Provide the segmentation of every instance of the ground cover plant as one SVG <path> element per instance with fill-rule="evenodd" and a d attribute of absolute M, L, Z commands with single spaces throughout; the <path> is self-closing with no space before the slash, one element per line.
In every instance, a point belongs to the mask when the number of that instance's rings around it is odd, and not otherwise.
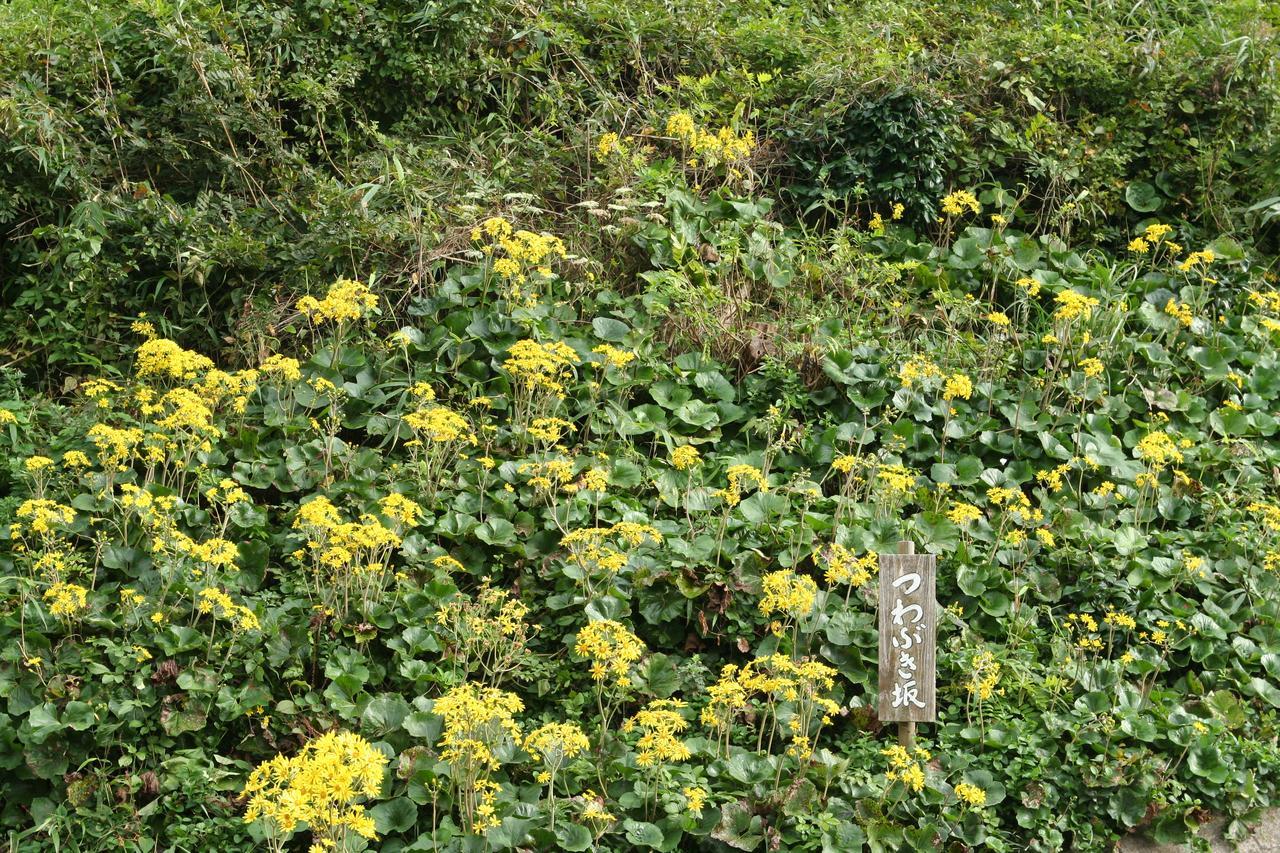
<path fill-rule="evenodd" d="M 805 245 L 767 226 L 764 200 L 734 196 L 735 172 L 754 142 L 731 130 L 706 131 L 680 112 L 670 117 L 673 145 L 701 146 L 703 196 L 686 189 L 684 171 L 602 136 L 599 157 L 658 163 L 668 189 L 650 215 L 597 238 L 633 242 L 654 259 L 644 286 L 625 294 L 591 282 L 600 263 L 498 214 L 477 222 L 467 252 L 389 334 L 376 322 L 389 300 L 365 283 L 346 279 L 296 303 L 296 350 L 230 371 L 135 320 L 136 353 L 125 375 L 84 381 L 66 402 L 13 398 L 1 414 L 19 486 L 9 506 L 4 657 L 5 820 L 15 845 L 182 849 L 463 849 L 964 849 L 1104 849 L 1130 828 L 1181 839 L 1211 810 L 1243 825 L 1276 794 L 1278 507 L 1274 445 L 1280 294 L 1229 240 L 1194 249 L 1155 219 L 1135 231 L 1124 258 L 1079 254 L 1055 237 L 1017 232 L 1007 194 L 960 191 L 943 198 L 935 242 L 894 224 L 897 209 Z M 907 536 L 941 557 L 940 719 L 908 754 L 874 717 L 876 555 Z M 867 297 L 817 321 L 797 361 L 766 348 L 752 371 L 719 358 L 703 324 L 724 308 L 705 296 L 708 276 L 775 299 L 776 277 L 820 262 L 868 274 Z"/>
<path fill-rule="evenodd" d="M 1237 840 L 1280 798 L 1280 446 L 1280 284 L 1274 268 L 1274 7 L 1240 3 L 901 6 L 562 4 L 145 6 L 12 3 L 0 16 L 2 172 L 0 447 L 0 836 L 8 850 L 226 850 L 1109 850 L 1129 832 L 1195 845 L 1194 829 L 1216 815 Z M 877 561 L 905 538 L 938 557 L 938 717 L 907 751 L 877 716 Z"/>

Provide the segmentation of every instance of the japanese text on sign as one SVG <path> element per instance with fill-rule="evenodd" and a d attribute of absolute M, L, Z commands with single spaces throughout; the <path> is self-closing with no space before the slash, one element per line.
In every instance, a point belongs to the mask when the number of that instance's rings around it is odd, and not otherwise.
<path fill-rule="evenodd" d="M 935 557 L 931 555 L 899 554 L 881 554 L 880 559 L 880 651 L 878 716 L 883 721 L 904 721 L 929 722 L 936 720 L 935 685 L 936 644 L 935 581 Z"/>

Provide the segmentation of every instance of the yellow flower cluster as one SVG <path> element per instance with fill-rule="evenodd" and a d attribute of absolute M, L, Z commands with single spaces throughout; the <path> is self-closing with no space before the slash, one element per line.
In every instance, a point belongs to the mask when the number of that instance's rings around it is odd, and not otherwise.
<path fill-rule="evenodd" d="M 947 518 L 954 524 L 958 526 L 963 526 L 978 520 L 982 517 L 982 512 L 977 506 L 963 502 L 955 501 L 947 513 Z"/>
<path fill-rule="evenodd" d="M 1097 636 L 1098 628 L 1097 620 L 1091 615 L 1087 613 L 1069 613 L 1066 617 L 1065 623 L 1068 630 L 1074 634 L 1078 632 L 1076 647 L 1085 652 L 1099 652 L 1103 650 L 1104 644 L 1101 638 Z"/>
<path fill-rule="evenodd" d="M 143 441 L 144 435 L 142 430 L 134 427 L 116 428 L 100 423 L 96 423 L 87 431 L 87 437 L 96 449 L 100 464 L 108 471 L 122 472 L 126 471 L 138 445 Z"/>
<path fill-rule="evenodd" d="M 792 715 L 787 727 L 793 742 L 787 752 L 803 760 L 808 758 L 816 737 L 822 726 L 829 725 L 840 706 L 827 694 L 833 689 L 836 669 L 816 661 L 798 661 L 786 655 L 776 654 L 754 660 L 741 667 L 731 664 L 724 667 L 717 682 L 707 689 L 709 700 L 700 715 L 701 722 L 718 734 L 722 744 L 726 744 L 735 719 L 740 715 L 752 715 L 754 702 L 764 702 L 767 711 L 758 717 L 777 720 L 776 705 L 783 702 L 791 703 Z"/>
<path fill-rule="evenodd" d="M 486 579 L 473 597 L 461 595 L 442 605 L 436 612 L 435 620 L 448 639 L 454 659 L 467 674 L 478 668 L 495 681 L 520 665 L 524 657 L 530 627 L 525 620 L 530 608 L 515 596 L 489 585 Z M 433 561 L 438 566 L 454 565 L 461 570 L 461 564 L 445 555 Z"/>
<path fill-rule="evenodd" d="M 215 368 L 208 371 L 200 383 L 195 386 L 195 392 L 205 400 L 207 404 L 215 408 L 228 401 L 231 412 L 244 415 L 250 397 L 258 388 L 259 371 L 250 370 L 227 372 Z"/>
<path fill-rule="evenodd" d="M 590 746 L 588 738 L 579 726 L 571 723 L 549 723 L 531 732 L 526 738 L 523 745 L 525 750 L 536 760 L 541 761 L 550 768 L 558 768 L 565 760 L 584 753 Z"/>
<path fill-rule="evenodd" d="M 1099 299 L 1081 294 L 1076 291 L 1068 289 L 1060 292 L 1055 296 L 1056 308 L 1053 315 L 1054 319 L 1063 322 L 1068 322 L 1078 319 L 1088 320 L 1094 311 L 1100 304 Z"/>
<path fill-rule="evenodd" d="M 478 770 L 496 770 L 500 763 L 494 752 L 505 739 L 520 741 L 520 729 L 513 716 L 523 710 L 523 704 L 517 695 L 495 688 L 476 685 L 468 682 L 450 690 L 433 703 L 432 710 L 442 718 L 444 725 L 440 742 L 442 759 L 455 767 L 466 768 L 463 773 Z"/>
<path fill-rule="evenodd" d="M 1050 491 L 1055 493 L 1061 491 L 1065 484 L 1065 475 L 1071 470 L 1075 463 L 1075 459 L 1058 465 L 1051 469 L 1045 469 L 1036 472 L 1036 480 L 1046 486 Z"/>
<path fill-rule="evenodd" d="M 550 444 L 558 443 L 566 431 L 572 430 L 574 425 L 570 422 L 560 418 L 550 417 L 535 418 L 525 431 L 538 440 Z"/>
<path fill-rule="evenodd" d="M 759 606 L 760 613 L 766 617 L 776 613 L 799 619 L 805 617 L 812 611 L 816 600 L 817 584 L 810 576 L 798 574 L 791 569 L 783 569 L 766 574 L 761 578 L 762 596 Z"/>
<path fill-rule="evenodd" d="M 627 734 L 639 729 L 641 733 L 636 745 L 637 755 L 635 760 L 637 766 L 645 768 L 684 761 L 691 757 L 691 751 L 678 737 L 679 733 L 685 731 L 689 725 L 682 713 L 685 703 L 674 699 L 650 701 L 643 709 L 622 723 L 622 731 Z"/>
<path fill-rule="evenodd" d="M 144 342 L 137 348 L 135 367 L 136 375 L 141 378 L 153 376 L 161 378 L 181 380 L 194 380 L 201 373 L 213 368 L 213 362 L 208 358 L 198 353 L 184 349 L 172 340 L 161 338 L 155 338 Z"/>
<path fill-rule="evenodd" d="M 825 579 L 828 584 L 845 584 L 855 587 L 868 582 L 879 567 L 879 555 L 874 551 L 861 558 L 856 557 L 852 551 L 838 543 L 833 543 L 827 551 L 827 565 L 825 571 Z"/>
<path fill-rule="evenodd" d="M 1111 609 L 1105 615 L 1103 620 L 1105 624 L 1117 628 L 1128 630 L 1135 630 L 1137 626 L 1136 620 L 1130 615 Z M 1190 558 L 1197 561 L 1200 558 Z"/>
<path fill-rule="evenodd" d="M 967 807 L 978 808 L 986 804 L 987 797 L 986 792 L 981 788 L 968 782 L 961 782 L 955 786 L 954 790 L 958 800 Z"/>
<path fill-rule="evenodd" d="M 532 340 L 524 340 L 516 343 L 509 350 L 503 365 L 519 385 L 530 391 L 546 391 L 563 399 L 565 387 L 564 383 L 573 377 L 575 366 L 581 362 L 578 354 L 564 342 L 556 341 L 544 345 Z"/>
<path fill-rule="evenodd" d="M 1199 265 L 1207 266 L 1216 259 L 1216 254 L 1211 250 L 1207 249 L 1202 251 L 1192 252 L 1178 265 L 1180 271 L 1187 272 Z"/>
<path fill-rule="evenodd" d="M 249 494 L 233 480 L 229 478 L 222 478 L 217 484 L 205 490 L 204 495 L 207 500 L 226 506 L 230 506 L 239 503 L 246 503 L 251 501 Z"/>
<path fill-rule="evenodd" d="M 406 527 L 416 526 L 423 513 L 421 506 L 415 502 L 398 493 L 392 493 L 379 500 L 379 506 L 383 514 L 387 517 Z"/>
<path fill-rule="evenodd" d="M 917 472 L 900 464 L 879 466 L 876 473 L 876 480 L 883 488 L 888 497 L 897 498 L 907 494 L 915 487 Z"/>
<path fill-rule="evenodd" d="M 300 365 L 297 359 L 292 358 L 281 355 L 273 354 L 262 362 L 258 369 L 259 374 L 270 377 L 278 377 L 284 381 L 293 382 L 301 378 L 301 372 Z"/>
<path fill-rule="evenodd" d="M 630 365 L 637 357 L 634 352 L 617 349 L 605 343 L 592 348 L 592 353 L 602 356 L 600 361 L 594 363 L 600 366 L 608 366 L 618 369 L 622 369 Z"/>
<path fill-rule="evenodd" d="M 607 678 L 612 678 L 618 687 L 627 688 L 631 686 L 630 667 L 640 660 L 647 650 L 643 642 L 620 623 L 612 620 L 602 620 L 589 623 L 578 633 L 574 648 L 577 655 L 590 661 L 590 673 L 596 682 L 601 683 Z"/>
<path fill-rule="evenodd" d="M 671 462 L 674 468 L 678 470 L 686 470 L 696 465 L 700 462 L 700 455 L 697 449 L 691 445 L 681 445 L 673 450 L 671 454 Z"/>
<path fill-rule="evenodd" d="M 956 399 L 970 399 L 973 392 L 973 384 L 969 377 L 962 373 L 953 373 L 945 380 L 943 392 L 943 399 L 949 401 Z"/>
<path fill-rule="evenodd" d="M 1194 323 L 1194 315 L 1189 305 L 1185 303 L 1181 303 L 1171 297 L 1166 303 L 1164 307 L 1164 312 L 1177 320 L 1180 324 L 1186 328 L 1191 328 Z"/>
<path fill-rule="evenodd" d="M 1001 665 L 995 658 L 993 653 L 987 650 L 981 650 L 972 655 L 970 659 L 967 686 L 968 692 L 980 701 L 986 701 L 992 697 L 999 682 L 1001 671 Z"/>
<path fill-rule="evenodd" d="M 564 459 L 549 459 L 541 462 L 522 464 L 516 471 L 521 474 L 529 475 L 528 484 L 540 492 L 552 493 L 560 486 L 566 491 L 571 492 L 577 490 L 572 482 L 574 475 L 574 462 Z"/>
<path fill-rule="evenodd" d="M 79 615 L 88 608 L 87 597 L 88 590 L 84 587 L 73 583 L 63 582 L 56 582 L 43 595 L 44 600 L 48 604 L 51 615 L 58 618 L 71 619 Z"/>
<path fill-rule="evenodd" d="M 458 442 L 475 445 L 479 442 L 466 418 L 445 406 L 435 405 L 405 414 L 402 419 L 415 433 L 437 444 L 444 444 Z"/>
<path fill-rule="evenodd" d="M 681 792 L 686 801 L 685 809 L 688 814 L 696 818 L 701 818 L 708 797 L 708 793 L 704 788 L 691 786 L 687 786 L 682 788 Z"/>
<path fill-rule="evenodd" d="M 34 455 L 24 460 L 23 467 L 27 472 L 35 474 L 51 467 L 55 464 L 52 459 L 44 456 Z"/>
<path fill-rule="evenodd" d="M 663 540 L 661 533 L 650 525 L 623 521 L 607 527 L 580 528 L 570 531 L 560 541 L 570 552 L 577 564 L 589 577 L 599 571 L 609 580 L 627 564 L 628 554 L 608 544 L 609 540 L 616 540 L 624 547 L 634 548 L 649 544 L 661 544 Z"/>
<path fill-rule="evenodd" d="M 744 489 L 753 483 L 760 492 L 769 492 L 767 480 L 761 470 L 753 466 L 742 464 L 729 466 L 727 472 L 728 486 L 724 489 L 718 489 L 712 492 L 712 496 L 720 498 L 730 507 L 735 507 L 740 503 Z"/>
<path fill-rule="evenodd" d="M 1182 462 L 1184 457 L 1174 440 L 1166 433 L 1162 431 L 1153 431 L 1140 440 L 1135 448 L 1135 454 L 1149 464 L 1153 470 L 1158 471 L 1166 467 L 1171 463 Z"/>
<path fill-rule="evenodd" d="M 918 383 L 924 383 L 942 378 L 942 372 L 934 362 L 924 355 L 916 355 L 907 360 L 899 369 L 899 377 L 903 388 L 912 388 Z"/>
<path fill-rule="evenodd" d="M 667 134 L 679 140 L 697 157 L 701 157 L 710 165 L 746 160 L 754 150 L 756 143 L 754 133 L 749 130 L 739 134 L 726 125 L 714 132 L 697 124 L 687 112 L 676 112 L 669 117 L 666 126 Z"/>
<path fill-rule="evenodd" d="M 249 799 L 244 822 L 266 821 L 268 833 L 280 842 L 305 824 L 312 834 L 315 849 L 347 849 L 348 834 L 376 840 L 373 819 L 356 799 L 377 797 L 381 789 L 387 758 L 359 735 L 339 731 L 327 733 L 309 741 L 295 757 L 277 756 L 259 765 L 251 774 L 242 793 Z"/>
<path fill-rule="evenodd" d="M 297 304 L 297 309 L 312 322 L 328 321 L 341 324 L 358 320 L 365 316 L 378 307 L 378 297 L 363 283 L 348 279 L 340 279 L 331 286 L 324 297 L 319 300 L 311 296 L 302 297 Z"/>
<path fill-rule="evenodd" d="M 950 216 L 961 215 L 966 209 L 975 214 L 981 213 L 981 205 L 976 197 L 970 190 L 959 190 L 949 194 L 941 200 L 941 210 Z"/>
<path fill-rule="evenodd" d="M 391 552 L 401 544 L 401 537 L 396 531 L 386 526 L 374 514 L 365 513 L 355 522 L 345 521 L 341 512 L 325 496 L 318 496 L 299 506 L 292 527 L 307 536 L 305 548 L 293 553 L 299 561 L 309 554 L 320 591 L 330 606 L 342 605 L 344 612 L 351 602 L 353 587 L 358 587 L 366 598 L 380 588 Z M 398 506 L 401 512 L 410 513 L 408 506 Z M 393 509 L 398 507 L 393 498 Z"/>
<path fill-rule="evenodd" d="M 923 790 L 926 779 L 921 762 L 929 760 L 932 756 L 925 750 L 917 747 L 911 754 L 903 746 L 894 744 L 882 749 L 881 753 L 887 757 L 890 769 L 886 773 L 886 779 L 891 782 L 900 782 L 907 791 L 916 792 Z"/>
<path fill-rule="evenodd" d="M 24 522 L 11 525 L 11 531 L 15 536 L 27 530 L 41 537 L 47 537 L 56 533 L 55 528 L 68 526 L 75 520 L 75 512 L 73 508 L 48 499 L 27 499 L 16 509 L 15 516 Z"/>
<path fill-rule="evenodd" d="M 261 627 L 256 614 L 247 607 L 235 603 L 228 594 L 218 588 L 207 588 L 199 591 L 197 609 L 202 614 L 210 615 L 217 619 L 225 619 L 229 621 L 236 632 L 256 631 Z"/>

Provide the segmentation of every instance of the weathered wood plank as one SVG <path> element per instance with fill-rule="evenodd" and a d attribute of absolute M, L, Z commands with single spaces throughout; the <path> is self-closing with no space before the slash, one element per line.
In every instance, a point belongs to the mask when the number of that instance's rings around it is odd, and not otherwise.
<path fill-rule="evenodd" d="M 881 721 L 932 722 L 936 720 L 936 556 L 903 553 L 880 555 L 879 640 L 879 681 L 878 714 Z"/>

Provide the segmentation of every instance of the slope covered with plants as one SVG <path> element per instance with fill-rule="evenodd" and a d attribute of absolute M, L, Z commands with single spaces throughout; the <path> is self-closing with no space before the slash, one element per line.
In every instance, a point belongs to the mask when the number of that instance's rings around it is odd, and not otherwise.
<path fill-rule="evenodd" d="M 14 61 L 0 108 L 8 148 L 3 281 L 13 361 L 0 393 L 0 523 L 0 822 L 12 850 L 1106 850 L 1130 831 L 1179 842 L 1215 813 L 1236 838 L 1279 797 L 1280 551 L 1280 293 L 1268 256 L 1274 85 L 1266 7 L 1253 3 L 1038 9 L 911 10 L 896 6 L 596 7 L 199 6 L 57 7 L 43 20 L 19 2 L 0 17 Z M 939 559 L 938 718 L 907 752 L 875 714 L 877 559 L 906 537 Z M 1166 119 L 1119 109 L 1141 91 Z M 858 93 L 838 116 L 826 106 L 837 92 Z"/>

